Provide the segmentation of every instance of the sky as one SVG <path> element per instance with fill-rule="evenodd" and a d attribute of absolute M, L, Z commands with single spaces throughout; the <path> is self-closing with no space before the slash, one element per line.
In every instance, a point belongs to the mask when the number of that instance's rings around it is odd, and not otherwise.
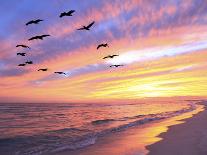
<path fill-rule="evenodd" d="M 25 0 L 1 0 L 0 5 L 0 103 L 13 102 L 23 102 L 27 103 L 34 102 L 62 102 L 73 103 L 110 102 L 135 100 L 144 98 L 155 97 L 194 96 L 206 96 L 207 94 L 207 26 L 207 4 L 206 0 L 94 0 Z M 32 36 L 46 34 L 52 35 L 42 40 L 38 40 L 28 41 Z M 92 22 L 95 22 L 90 31 L 78 31 L 77 29 Z M 60 13 L 70 10 L 75 10 L 73 16 L 67 17 L 59 18 Z M 27 22 L 36 19 L 44 19 L 41 23 L 25 26 Z M 28 60 L 32 60 L 34 64 L 21 67 L 17 65 Z M 32 49 L 16 48 L 16 44 L 26 44 Z M 108 43 L 109 47 L 96 49 L 97 44 Z M 104 56 L 115 54 L 120 55 L 111 59 L 102 59 Z M 27 52 L 25 57 L 17 56 L 17 52 Z M 48 68 L 48 72 L 38 72 L 38 68 Z M 68 74 L 64 75 L 53 74 L 57 71 L 62 71 Z M 124 66 L 114 68 L 108 66 L 119 64 Z"/>

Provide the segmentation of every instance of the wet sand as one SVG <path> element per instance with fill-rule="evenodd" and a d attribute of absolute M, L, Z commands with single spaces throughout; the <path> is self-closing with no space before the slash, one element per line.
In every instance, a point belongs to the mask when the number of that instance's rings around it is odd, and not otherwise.
<path fill-rule="evenodd" d="M 207 105 L 207 101 L 205 104 L 205 110 L 192 117 L 185 120 L 184 119 L 185 123 L 177 125 L 170 126 L 168 131 L 159 135 L 159 137 L 163 139 L 162 140 L 146 147 L 151 152 L 147 155 L 207 155 Z"/>
<path fill-rule="evenodd" d="M 187 113 L 175 117 L 160 121 L 156 121 L 148 124 L 142 125 L 138 127 L 134 127 L 121 132 L 113 133 L 109 135 L 98 138 L 95 144 L 84 148 L 72 151 L 65 150 L 65 151 L 54 153 L 56 155 L 107 155 L 105 154 L 112 155 L 147 155 L 145 154 L 154 155 L 181 155 L 184 152 L 182 151 L 181 154 L 175 151 L 183 150 L 190 150 L 188 151 L 186 151 L 186 155 L 201 155 L 194 152 L 202 149 L 189 146 L 193 144 L 193 142 L 197 143 L 200 138 L 199 136 L 204 136 L 206 131 L 207 123 L 206 125 L 207 119 L 207 113 L 205 110 L 203 113 L 203 106 L 199 106 L 197 110 Z M 207 140 L 205 141 L 200 141 L 199 147 L 203 148 L 203 147 L 207 148 Z M 195 130 L 195 129 L 200 126 L 200 130 Z M 167 131 L 169 126 L 171 126 L 168 132 Z M 189 148 L 196 149 L 193 151 Z M 167 138 L 163 140 L 162 138 Z M 191 139 L 189 143 L 187 142 Z M 190 144 L 188 145 L 184 143 Z M 186 123 L 183 122 L 186 121 Z M 191 152 L 191 154 L 188 153 Z"/>

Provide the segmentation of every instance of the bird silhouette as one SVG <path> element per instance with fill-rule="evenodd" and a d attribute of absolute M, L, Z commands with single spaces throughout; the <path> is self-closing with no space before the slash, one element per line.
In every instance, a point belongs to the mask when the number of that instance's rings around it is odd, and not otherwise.
<path fill-rule="evenodd" d="M 118 67 L 123 66 L 125 65 L 110 65 L 110 67 Z"/>
<path fill-rule="evenodd" d="M 116 56 L 120 56 L 118 55 L 109 55 L 105 57 L 102 59 L 111 58 L 112 58 Z"/>
<path fill-rule="evenodd" d="M 25 66 L 27 64 L 20 64 L 17 66 Z"/>
<path fill-rule="evenodd" d="M 25 64 L 33 64 L 33 62 L 31 61 L 26 61 Z"/>
<path fill-rule="evenodd" d="M 64 72 L 53 72 L 57 74 L 62 74 L 66 75 L 66 73 Z"/>
<path fill-rule="evenodd" d="M 36 20 L 32 20 L 26 23 L 26 27 L 27 26 L 31 24 L 40 24 L 38 23 L 44 20 L 38 19 Z"/>
<path fill-rule="evenodd" d="M 35 36 L 27 40 L 29 40 L 29 41 L 37 39 L 43 40 L 44 37 L 47 37 L 51 35 L 41 35 L 39 36 Z"/>
<path fill-rule="evenodd" d="M 99 44 L 97 47 L 97 51 L 100 47 L 109 47 L 107 43 L 103 44 Z"/>
<path fill-rule="evenodd" d="M 18 47 L 29 48 L 30 50 L 30 47 L 26 45 L 20 44 L 15 46 Z"/>
<path fill-rule="evenodd" d="M 84 26 L 76 30 L 90 30 L 90 29 L 95 22 L 94 20 L 93 22 L 86 26 Z"/>
<path fill-rule="evenodd" d="M 17 55 L 24 56 L 27 54 L 25 53 L 17 53 Z"/>
<path fill-rule="evenodd" d="M 43 69 L 38 69 L 38 71 L 47 71 L 49 69 L 45 68 L 41 68 Z"/>
<path fill-rule="evenodd" d="M 61 18 L 65 16 L 72 16 L 72 14 L 76 11 L 74 10 L 69 10 L 71 11 L 61 13 L 59 17 Z"/>

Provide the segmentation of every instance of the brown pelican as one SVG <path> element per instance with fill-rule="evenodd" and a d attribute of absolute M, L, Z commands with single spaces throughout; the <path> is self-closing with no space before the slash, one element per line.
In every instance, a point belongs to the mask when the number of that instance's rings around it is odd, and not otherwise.
<path fill-rule="evenodd" d="M 32 20 L 26 23 L 27 26 L 31 24 L 40 24 L 38 23 L 44 20 L 38 19 L 36 20 Z"/>
<path fill-rule="evenodd" d="M 118 55 L 109 55 L 105 57 L 102 59 L 111 58 L 112 58 L 116 56 L 120 56 Z"/>
<path fill-rule="evenodd" d="M 59 17 L 61 18 L 65 16 L 72 16 L 72 14 L 76 11 L 74 10 L 69 10 L 71 11 L 61 13 Z"/>
<path fill-rule="evenodd" d="M 91 26 L 96 22 L 94 20 L 93 22 L 86 26 L 84 26 L 76 30 L 90 30 Z"/>

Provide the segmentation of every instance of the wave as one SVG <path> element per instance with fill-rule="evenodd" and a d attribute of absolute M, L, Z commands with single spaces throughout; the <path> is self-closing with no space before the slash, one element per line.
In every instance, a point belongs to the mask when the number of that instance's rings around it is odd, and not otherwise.
<path fill-rule="evenodd" d="M 151 114 L 147 115 L 138 115 L 130 117 L 125 117 L 117 119 L 110 119 L 96 120 L 91 122 L 92 125 L 99 125 L 109 123 L 116 121 L 125 121 L 133 119 L 136 119 L 148 116 L 152 115 L 154 114 Z"/>
<path fill-rule="evenodd" d="M 64 128 L 62 129 L 49 131 L 47 132 L 59 133 L 71 131 L 84 131 L 78 128 Z"/>
<path fill-rule="evenodd" d="M 96 120 L 91 122 L 91 124 L 96 125 L 98 125 L 108 123 L 113 121 L 117 121 L 114 119 L 106 119 L 102 120 Z"/>

